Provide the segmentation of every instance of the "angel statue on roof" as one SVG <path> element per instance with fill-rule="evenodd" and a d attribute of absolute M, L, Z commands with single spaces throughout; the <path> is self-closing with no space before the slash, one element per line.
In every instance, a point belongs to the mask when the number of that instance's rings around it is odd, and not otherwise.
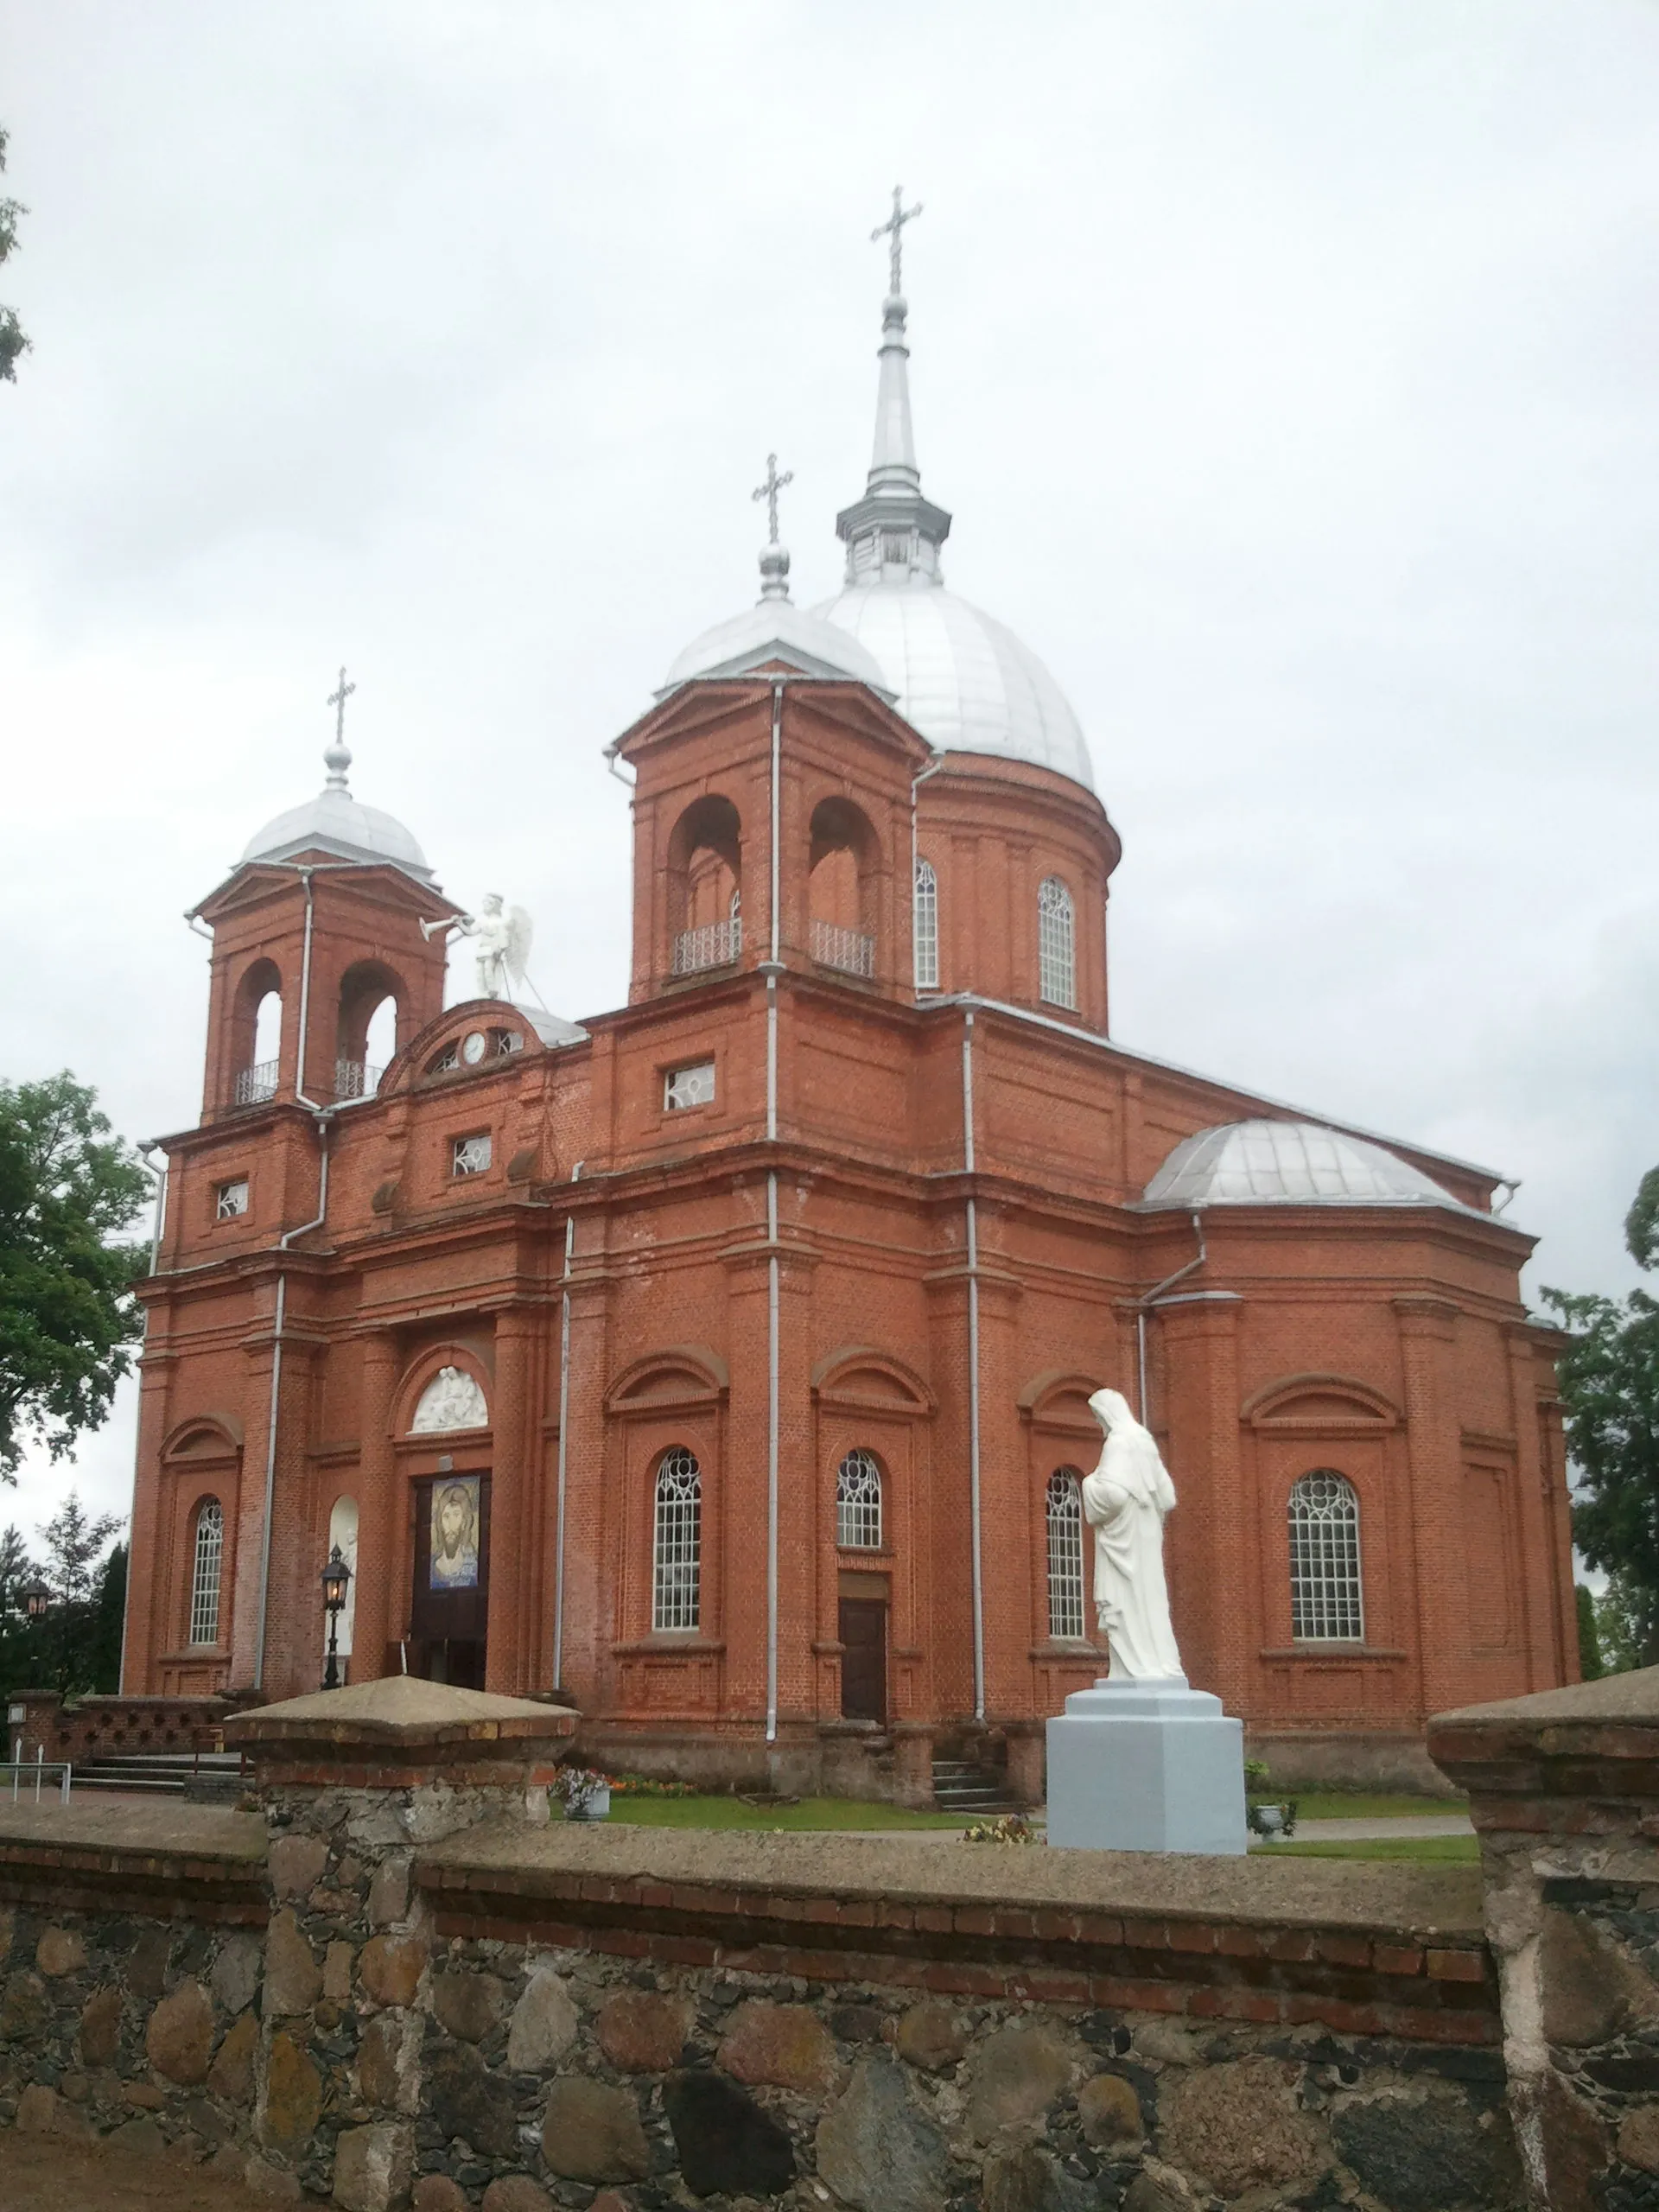
<path fill-rule="evenodd" d="M 451 938 L 466 937 L 474 940 L 478 997 L 512 1001 L 509 985 L 524 983 L 534 929 L 529 914 L 520 906 L 505 907 L 501 893 L 486 893 L 479 915 L 464 914 L 447 923 L 423 923 L 423 931 L 429 937 L 442 929 Z"/>

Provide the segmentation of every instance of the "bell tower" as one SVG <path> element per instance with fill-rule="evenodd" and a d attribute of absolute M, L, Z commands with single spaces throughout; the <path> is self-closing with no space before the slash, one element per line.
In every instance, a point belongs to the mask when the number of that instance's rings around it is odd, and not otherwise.
<path fill-rule="evenodd" d="M 352 757 L 343 738 L 343 708 L 351 690 L 342 670 L 334 740 L 324 753 L 327 780 L 316 798 L 272 820 L 255 836 L 227 879 L 187 917 L 209 925 L 213 941 L 202 1116 L 204 1122 L 282 1100 L 316 1107 L 370 1095 L 381 1071 L 370 1057 L 370 1030 L 386 1039 L 385 1058 L 442 1010 L 447 958 L 442 926 L 461 911 L 441 892 L 416 842 L 395 818 L 353 798 L 346 778 Z M 390 1002 L 391 1021 L 375 1017 Z"/>

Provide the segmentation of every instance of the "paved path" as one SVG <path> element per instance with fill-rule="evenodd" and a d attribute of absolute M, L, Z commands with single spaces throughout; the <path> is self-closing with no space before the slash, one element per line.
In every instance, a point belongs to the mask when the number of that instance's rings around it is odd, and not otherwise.
<path fill-rule="evenodd" d="M 246 2212 L 254 2200 L 245 2185 L 210 2173 L 168 2154 L 143 2156 L 107 2145 L 83 2145 L 56 2137 L 0 2129 L 0 2204 L 8 2212 Z"/>
<path fill-rule="evenodd" d="M 1442 1837 L 1473 1835 L 1474 1830 L 1467 1815 L 1450 1812 L 1446 1815 L 1382 1818 L 1312 1819 L 1298 1821 L 1295 1834 L 1296 1840 L 1311 1841 Z"/>

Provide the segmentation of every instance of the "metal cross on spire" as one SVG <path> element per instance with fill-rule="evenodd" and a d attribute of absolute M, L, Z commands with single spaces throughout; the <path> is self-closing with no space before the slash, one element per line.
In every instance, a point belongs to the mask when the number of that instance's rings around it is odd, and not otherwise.
<path fill-rule="evenodd" d="M 326 702 L 337 709 L 336 732 L 336 745 L 344 744 L 343 726 L 346 701 L 355 692 L 356 683 L 347 682 L 346 668 L 342 665 L 340 671 L 339 687 Z"/>
<path fill-rule="evenodd" d="M 872 242 L 878 242 L 884 237 L 889 238 L 890 267 L 890 295 L 897 296 L 902 293 L 901 271 L 902 231 L 905 225 L 920 215 L 924 209 L 919 202 L 906 210 L 902 204 L 902 186 L 895 185 L 893 194 L 893 210 L 889 219 L 871 232 Z"/>
<path fill-rule="evenodd" d="M 756 502 L 766 499 L 768 511 L 769 543 L 775 546 L 779 543 L 779 495 L 781 489 L 792 482 L 792 470 L 779 474 L 777 467 L 777 454 L 772 453 L 767 455 L 767 474 L 764 483 L 753 490 L 752 498 Z"/>

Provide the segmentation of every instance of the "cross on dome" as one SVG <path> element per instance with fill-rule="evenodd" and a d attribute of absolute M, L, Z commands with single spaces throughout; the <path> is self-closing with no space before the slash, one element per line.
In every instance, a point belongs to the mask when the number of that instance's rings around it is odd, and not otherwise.
<path fill-rule="evenodd" d="M 353 756 L 345 743 L 343 731 L 346 701 L 355 692 L 356 683 L 347 682 L 346 668 L 342 665 L 340 671 L 338 689 L 328 698 L 327 703 L 336 709 L 336 728 L 334 744 L 325 750 L 324 760 L 328 772 L 327 786 L 344 791 L 346 787 L 346 772 L 351 764 Z"/>
<path fill-rule="evenodd" d="M 793 482 L 793 470 L 779 474 L 777 467 L 778 456 L 775 452 L 767 455 L 766 480 L 753 491 L 752 498 L 756 503 L 765 499 L 768 507 L 769 543 L 775 545 L 779 543 L 779 495 L 782 488 Z"/>
<path fill-rule="evenodd" d="M 905 225 L 918 217 L 924 210 L 919 201 L 907 210 L 902 207 L 902 186 L 895 185 L 893 193 L 893 210 L 888 220 L 871 232 L 871 242 L 878 242 L 884 237 L 889 238 L 890 270 L 889 292 L 894 297 L 901 295 L 902 230 Z"/>

